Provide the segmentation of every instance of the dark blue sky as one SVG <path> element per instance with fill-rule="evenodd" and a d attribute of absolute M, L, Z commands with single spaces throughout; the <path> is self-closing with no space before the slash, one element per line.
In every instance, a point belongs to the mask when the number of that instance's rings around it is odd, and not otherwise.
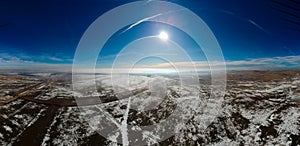
<path fill-rule="evenodd" d="M 17 62 L 26 64 L 26 62 L 35 63 L 60 64 L 71 64 L 77 44 L 84 32 L 93 21 L 107 11 L 115 7 L 131 1 L 119 0 L 90 0 L 86 1 L 80 0 L 53 0 L 49 1 L 31 0 L 26 1 L 20 0 L 0 0 L 0 65 L 3 66 L 18 64 L 12 62 Z M 300 4 L 290 0 L 229 0 L 225 1 L 221 0 L 212 0 L 208 1 L 200 0 L 170 0 L 170 2 L 176 3 L 190 9 L 203 19 L 208 25 L 215 35 L 222 49 L 226 61 L 231 61 L 251 60 L 261 58 L 271 58 L 291 56 L 298 57 L 300 54 L 300 16 Z M 103 52 L 102 56 L 109 55 L 114 51 Z M 148 25 L 142 25 L 142 29 L 149 30 Z M 152 31 L 146 33 L 157 33 Z"/>

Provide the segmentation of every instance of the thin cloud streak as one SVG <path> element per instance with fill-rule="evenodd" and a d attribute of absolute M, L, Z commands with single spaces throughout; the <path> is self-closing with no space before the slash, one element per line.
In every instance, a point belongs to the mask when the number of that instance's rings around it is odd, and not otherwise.
<path fill-rule="evenodd" d="M 120 33 L 123 33 L 136 26 L 139 25 L 139 24 L 154 18 L 159 16 L 163 14 L 160 13 L 155 15 L 154 15 L 140 20 L 135 23 L 131 25 L 125 30 Z"/>
<path fill-rule="evenodd" d="M 168 11 L 164 13 L 159 13 L 155 15 L 144 18 L 131 25 L 125 30 L 121 32 L 121 34 L 124 33 L 130 29 L 144 22 L 155 18 L 163 15 L 168 15 L 168 14 L 184 10 L 186 9 L 178 9 L 180 10 L 172 11 Z M 154 0 L 150 0 L 145 3 L 149 3 Z"/>
<path fill-rule="evenodd" d="M 257 23 L 253 20 L 248 18 L 248 17 L 243 16 L 237 13 L 231 11 L 220 9 L 207 9 L 203 8 L 201 9 L 207 11 L 218 12 L 223 13 L 237 18 L 241 20 L 242 21 L 248 22 L 249 23 L 258 29 L 264 32 L 269 35 L 270 35 L 270 32 L 269 32 L 263 27 Z"/>
<path fill-rule="evenodd" d="M 230 61 L 226 61 L 225 63 L 228 69 L 237 69 L 241 68 L 256 69 L 262 68 L 262 69 L 266 67 L 275 69 L 279 67 L 300 67 L 300 55 L 298 56 L 287 56 L 281 57 L 261 58 L 250 59 L 244 60 Z M 198 61 L 194 62 L 174 62 L 173 65 L 180 67 L 187 68 L 191 68 L 195 67 L 199 69 L 207 68 L 210 66 L 219 66 L 223 65 L 223 62 L 211 62 L 209 63 L 205 61 Z M 174 67 L 171 64 L 167 63 L 161 63 L 163 64 L 150 65 L 146 66 L 144 65 L 138 67 L 145 68 L 170 68 Z"/>
<path fill-rule="evenodd" d="M 254 21 L 250 19 L 248 19 L 249 22 L 259 29 L 266 33 L 270 35 L 270 33 L 268 32 L 261 26 Z"/>
<path fill-rule="evenodd" d="M 49 57 L 48 59 L 54 61 L 56 61 L 60 62 L 65 61 L 63 59 L 55 57 Z"/>

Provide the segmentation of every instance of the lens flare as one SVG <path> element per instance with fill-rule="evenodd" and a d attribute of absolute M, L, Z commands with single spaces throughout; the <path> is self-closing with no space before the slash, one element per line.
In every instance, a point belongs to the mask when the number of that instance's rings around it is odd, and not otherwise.
<path fill-rule="evenodd" d="M 164 41 L 168 40 L 169 37 L 167 33 L 163 31 L 161 33 L 160 31 L 159 38 Z"/>

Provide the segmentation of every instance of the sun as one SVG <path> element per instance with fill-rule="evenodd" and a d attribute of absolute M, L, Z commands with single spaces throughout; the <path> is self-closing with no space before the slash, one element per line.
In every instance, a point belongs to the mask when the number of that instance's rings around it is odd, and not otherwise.
<path fill-rule="evenodd" d="M 166 41 L 167 41 L 169 37 L 167 33 L 165 31 L 161 31 L 159 35 L 158 36 L 161 40 Z"/>

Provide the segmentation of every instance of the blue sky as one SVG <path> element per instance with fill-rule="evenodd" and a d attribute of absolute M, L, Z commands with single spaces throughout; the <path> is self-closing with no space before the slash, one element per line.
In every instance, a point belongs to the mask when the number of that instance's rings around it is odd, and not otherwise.
<path fill-rule="evenodd" d="M 101 49 L 98 65 L 100 67 L 111 67 L 113 62 L 117 55 L 120 55 L 120 59 L 124 62 L 127 62 L 133 58 L 138 57 L 135 55 L 138 51 L 142 56 L 147 56 L 144 54 L 149 54 L 155 52 L 160 53 L 164 56 L 178 62 L 186 61 L 182 55 L 179 49 L 180 49 L 185 48 L 183 49 L 191 59 L 193 61 L 207 61 L 205 55 L 199 45 L 187 34 L 181 30 L 172 26 L 166 24 L 155 22 L 148 22 L 147 21 L 138 24 L 134 27 L 127 26 L 115 33 L 106 43 L 102 50 Z M 149 65 L 153 65 L 159 63 L 163 63 L 161 59 L 153 59 L 153 61 L 149 58 L 145 60 L 140 62 Z M 168 37 L 168 41 L 165 41 L 158 38 L 161 32 L 166 33 Z M 134 45 L 130 45 L 128 44 L 133 43 L 136 41 L 138 42 Z M 144 39 L 142 43 L 137 41 Z M 180 48 L 179 48 L 175 46 L 179 44 Z M 128 50 L 124 51 L 123 49 L 126 49 L 127 46 Z M 174 41 L 176 45 L 174 45 Z M 173 43 L 169 42 L 172 41 Z"/>
<path fill-rule="evenodd" d="M 300 24 L 300 12 L 290 7 L 299 8 L 300 5 L 288 0 L 268 0 L 264 1 L 256 0 L 230 0 L 226 1 L 218 0 L 205 1 L 199 0 L 170 0 L 170 2 L 179 4 L 191 10 L 203 19 L 213 32 L 219 43 L 228 66 L 247 68 L 258 66 L 272 66 L 281 68 L 290 67 L 299 67 L 300 59 Z M 33 68 L 37 68 L 41 66 L 54 68 L 60 66 L 59 68 L 70 66 L 72 62 L 77 45 L 84 32 L 93 21 L 107 11 L 130 1 L 121 0 L 106 0 L 102 1 L 96 0 L 83 1 L 79 0 L 49 1 L 28 0 L 30 1 L 12 0 L 2 0 L 0 3 L 0 68 L 16 68 L 20 67 Z M 134 40 L 142 37 L 158 35 L 162 29 L 167 32 L 171 40 L 180 44 L 191 57 L 193 61 L 200 65 L 205 61 L 205 56 L 197 44 L 183 32 L 173 27 L 157 23 L 150 23 L 144 22 L 123 33 L 117 32 L 108 42 L 101 52 L 98 67 L 108 67 L 113 60 L 115 55 L 126 45 Z M 162 63 L 157 60 L 152 62 L 150 60 L 142 62 L 151 65 Z M 179 59 L 178 57 L 178 63 L 184 64 L 185 61 Z M 103 56 L 103 62 L 100 61 Z"/>

